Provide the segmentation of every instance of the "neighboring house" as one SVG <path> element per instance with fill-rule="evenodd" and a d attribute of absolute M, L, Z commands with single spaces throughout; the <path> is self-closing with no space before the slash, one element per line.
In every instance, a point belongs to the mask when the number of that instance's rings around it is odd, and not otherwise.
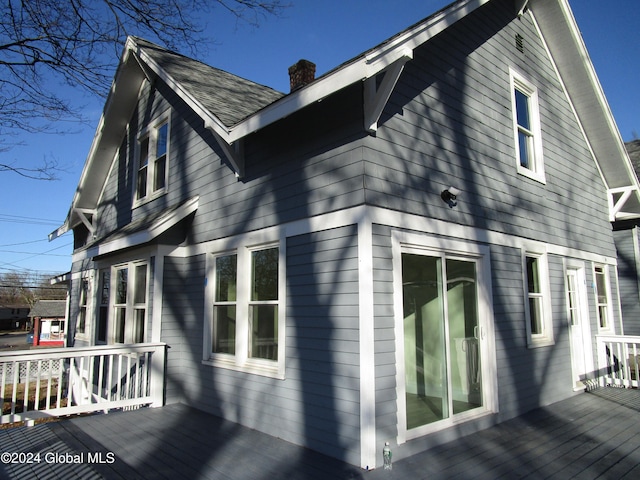
<path fill-rule="evenodd" d="M 594 335 L 622 331 L 611 220 L 640 213 L 637 180 L 566 0 L 466 0 L 455 3 L 316 79 L 311 62 L 301 61 L 291 68 L 292 93 L 283 94 L 135 38 L 129 38 L 67 218 L 51 238 L 73 229 L 75 241 L 70 292 L 69 345 L 160 341 L 168 343 L 166 402 L 181 402 L 366 468 L 380 466 L 386 440 L 398 458 L 572 395 L 583 388 L 595 368 Z"/>
<path fill-rule="evenodd" d="M 26 329 L 28 326 L 30 308 L 28 305 L 18 304 L 9 304 L 7 305 L 0 305 L 0 330 L 5 330 Z"/>
<path fill-rule="evenodd" d="M 29 315 L 33 320 L 33 345 L 48 346 L 64 346 L 65 342 L 67 318 L 67 304 L 66 300 L 38 300 L 34 305 Z"/>
<path fill-rule="evenodd" d="M 624 320 L 624 333 L 628 335 L 640 335 L 640 219 L 633 217 L 626 219 L 622 218 L 614 223 L 614 237 L 618 254 L 618 271 L 622 313 Z M 625 143 L 636 174 L 640 174 L 640 139 Z"/>

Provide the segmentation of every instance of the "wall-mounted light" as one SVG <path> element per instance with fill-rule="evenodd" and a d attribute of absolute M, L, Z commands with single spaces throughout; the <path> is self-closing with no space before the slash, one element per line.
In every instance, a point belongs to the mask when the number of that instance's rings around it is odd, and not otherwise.
<path fill-rule="evenodd" d="M 448 204 L 451 209 L 457 205 L 456 198 L 460 194 L 460 190 L 452 186 L 449 187 L 441 192 L 441 197 L 444 202 Z"/>

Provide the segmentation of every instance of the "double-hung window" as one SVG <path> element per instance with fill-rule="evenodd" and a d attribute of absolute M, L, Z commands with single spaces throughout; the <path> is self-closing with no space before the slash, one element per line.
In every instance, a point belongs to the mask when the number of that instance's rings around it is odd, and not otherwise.
<path fill-rule="evenodd" d="M 516 147 L 515 152 L 518 173 L 534 179 L 545 184 L 545 178 L 542 151 L 540 120 L 538 101 L 538 89 L 511 69 L 510 78 L 513 119 L 514 142 Z"/>
<path fill-rule="evenodd" d="M 554 338 L 550 302 L 550 290 L 548 276 L 547 258 L 545 254 L 527 252 L 524 256 L 524 265 L 526 300 L 525 305 L 527 338 L 529 347 L 534 347 L 552 344 Z"/>
<path fill-rule="evenodd" d="M 613 325 L 610 321 L 609 283 L 607 276 L 607 268 L 603 265 L 594 265 L 594 272 L 596 301 L 598 324 L 599 330 L 611 330 Z"/>
<path fill-rule="evenodd" d="M 251 252 L 251 292 L 249 302 L 249 333 L 250 337 L 249 350 L 249 357 L 278 361 L 278 281 L 279 251 L 277 247 L 255 250 Z"/>
<path fill-rule="evenodd" d="M 99 271 L 99 289 L 98 306 L 96 330 L 96 343 L 107 343 L 107 334 L 110 293 L 110 269 L 104 269 Z"/>
<path fill-rule="evenodd" d="M 79 307 L 77 320 L 76 327 L 76 334 L 84 335 L 86 330 L 87 324 L 87 314 L 89 294 L 89 279 L 83 277 L 80 284 Z"/>
<path fill-rule="evenodd" d="M 207 314 L 210 318 L 205 345 L 205 361 L 224 367 L 277 377 L 283 376 L 284 328 L 283 282 L 281 250 L 280 246 L 271 244 L 254 247 L 243 246 L 234 251 L 212 255 L 209 261 L 208 278 L 213 279 L 213 284 L 207 294 Z"/>
<path fill-rule="evenodd" d="M 135 202 L 141 202 L 163 193 L 166 189 L 167 183 L 169 144 L 169 117 L 165 115 L 141 132 L 138 139 L 138 164 Z"/>
<path fill-rule="evenodd" d="M 213 310 L 214 327 L 212 337 L 212 353 L 235 354 L 236 335 L 237 271 L 237 254 L 231 254 L 220 256 L 215 258 L 215 294 Z"/>
<path fill-rule="evenodd" d="M 148 284 L 147 280 L 148 264 L 140 262 L 133 262 L 114 267 L 112 275 L 112 289 L 114 294 L 113 303 L 113 320 L 112 333 L 113 343 L 142 343 L 145 339 L 145 327 L 147 316 L 147 296 Z"/>

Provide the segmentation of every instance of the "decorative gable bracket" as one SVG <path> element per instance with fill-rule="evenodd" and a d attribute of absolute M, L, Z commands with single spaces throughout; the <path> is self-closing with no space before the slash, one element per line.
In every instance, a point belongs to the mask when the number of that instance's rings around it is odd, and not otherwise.
<path fill-rule="evenodd" d="M 516 13 L 519 17 L 526 13 L 528 6 L 529 0 L 516 0 L 515 3 L 515 7 Z"/>
<path fill-rule="evenodd" d="M 91 236 L 94 237 L 96 232 L 96 211 L 88 209 L 74 208 L 73 212 L 77 214 L 82 223 L 86 226 Z"/>
<path fill-rule="evenodd" d="M 632 217 L 637 218 L 637 214 L 624 212 L 623 209 L 626 203 L 634 193 L 639 194 L 637 186 L 627 186 L 625 187 L 621 187 L 609 189 L 608 192 L 610 216 L 610 221 L 623 220 L 623 219 Z"/>
<path fill-rule="evenodd" d="M 239 139 L 233 143 L 227 142 L 210 124 L 205 126 L 211 131 L 231 166 L 237 178 L 244 178 L 244 148 L 243 139 Z"/>
<path fill-rule="evenodd" d="M 48 240 L 51 241 L 62 236 L 70 230 L 74 226 L 70 224 L 70 219 L 75 215 L 77 216 L 87 229 L 91 236 L 95 238 L 97 226 L 97 219 L 96 210 L 92 209 L 78 208 L 72 208 L 67 219 L 63 225 L 48 235 Z"/>
<path fill-rule="evenodd" d="M 413 54 L 412 50 L 407 50 L 396 60 L 378 74 L 364 79 L 364 127 L 369 133 L 374 134 L 377 130 L 379 119 L 403 70 L 406 63 L 413 58 Z"/>

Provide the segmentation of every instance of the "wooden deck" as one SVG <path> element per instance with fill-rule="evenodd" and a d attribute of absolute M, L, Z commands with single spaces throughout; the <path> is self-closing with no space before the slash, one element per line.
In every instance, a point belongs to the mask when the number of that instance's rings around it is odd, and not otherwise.
<path fill-rule="evenodd" d="M 608 388 L 586 393 L 538 410 L 478 433 L 394 463 L 392 472 L 381 469 L 368 472 L 274 438 L 180 405 L 75 418 L 41 425 L 0 430 L 0 451 L 24 454 L 14 464 L 0 463 L 0 478 L 93 479 L 231 479 L 235 480 L 312 479 L 479 479 L 549 478 L 554 479 L 635 479 L 640 478 L 640 391 Z"/>

